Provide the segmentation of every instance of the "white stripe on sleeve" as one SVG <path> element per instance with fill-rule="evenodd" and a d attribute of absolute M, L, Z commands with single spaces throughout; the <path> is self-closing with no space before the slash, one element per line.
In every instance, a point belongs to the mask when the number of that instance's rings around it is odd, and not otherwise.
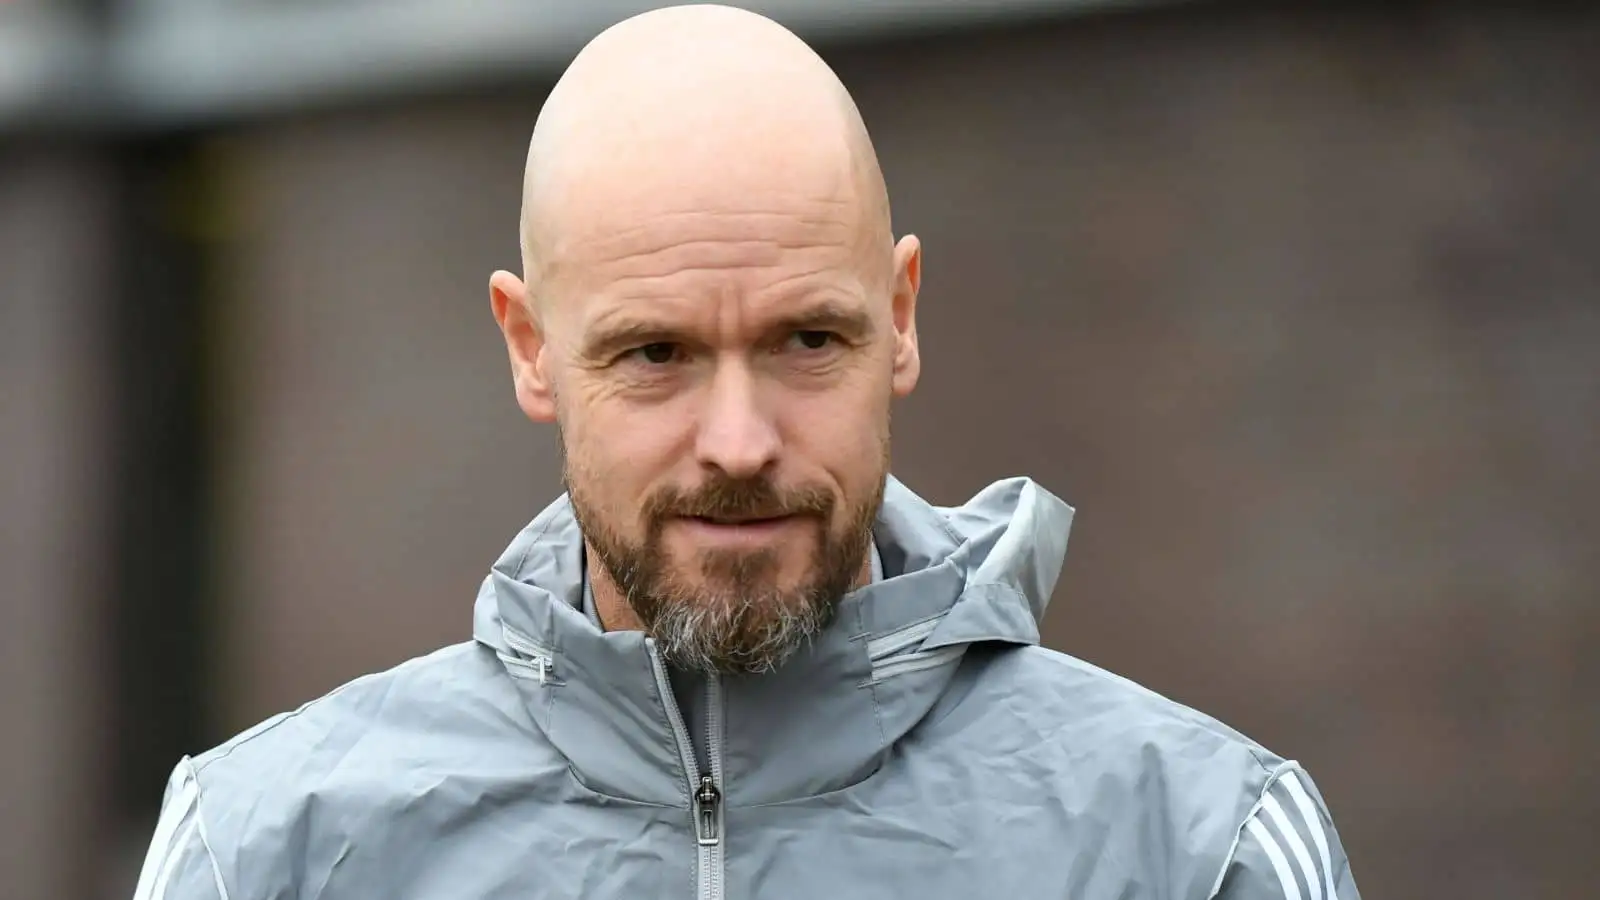
<path fill-rule="evenodd" d="M 192 815 L 175 840 L 172 851 L 166 859 L 159 876 L 156 880 L 152 892 L 152 900 L 162 900 L 166 897 L 169 883 L 185 851 L 193 841 L 198 824 L 198 817 Z"/>
<path fill-rule="evenodd" d="M 1293 857 L 1302 871 L 1312 900 L 1322 900 L 1322 890 L 1317 871 L 1306 846 L 1284 810 L 1275 798 L 1268 794 L 1264 799 L 1262 807 L 1282 835 Z"/>
<path fill-rule="evenodd" d="M 1287 772 L 1281 781 L 1291 797 L 1305 822 L 1308 831 L 1318 851 L 1321 863 L 1327 900 L 1337 900 L 1333 879 L 1332 865 L 1328 841 L 1321 821 L 1321 817 L 1315 805 L 1294 772 Z"/>
<path fill-rule="evenodd" d="M 218 900 L 230 900 L 230 896 L 223 878 L 220 865 L 210 842 L 203 817 L 197 807 L 195 813 L 195 817 L 199 839 L 209 861 Z"/>
<path fill-rule="evenodd" d="M 160 896 L 154 891 L 164 872 L 169 872 L 173 863 L 182 852 L 190 828 L 198 797 L 198 787 L 193 776 L 185 769 L 179 789 L 161 811 L 132 900 L 152 900 Z M 174 840 L 180 830 L 186 831 L 185 841 Z"/>
<path fill-rule="evenodd" d="M 1253 817 L 1246 824 L 1246 829 L 1259 843 L 1269 860 L 1280 882 L 1286 900 L 1302 900 L 1298 884 L 1287 859 L 1269 830 L 1257 819 Z"/>

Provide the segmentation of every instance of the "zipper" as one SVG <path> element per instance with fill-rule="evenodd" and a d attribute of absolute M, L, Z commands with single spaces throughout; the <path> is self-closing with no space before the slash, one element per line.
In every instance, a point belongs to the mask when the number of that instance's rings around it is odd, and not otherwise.
<path fill-rule="evenodd" d="M 697 844 L 702 847 L 716 847 L 720 841 L 720 823 L 719 818 L 721 794 L 713 776 L 709 774 L 700 775 L 699 786 L 694 795 Z"/>
<path fill-rule="evenodd" d="M 701 879 L 701 900 L 724 900 L 724 847 L 722 842 L 724 806 L 719 786 L 725 785 L 722 755 L 723 737 L 723 720 L 720 678 L 714 674 L 708 676 L 706 684 L 706 718 L 707 736 L 706 749 L 710 772 L 701 779 L 703 787 L 710 788 L 706 797 L 708 804 L 702 806 L 701 816 L 713 824 L 715 829 L 710 838 L 710 844 L 701 841 L 708 857 Z"/>
<path fill-rule="evenodd" d="M 691 802 L 697 849 L 697 900 L 723 900 L 723 829 L 721 740 L 722 734 L 720 684 L 716 676 L 710 676 L 707 686 L 707 751 L 711 771 L 700 771 L 691 739 L 671 686 L 665 664 L 653 639 L 647 639 L 646 645 L 656 680 L 678 748 Z"/>
<path fill-rule="evenodd" d="M 874 665 L 871 671 L 871 683 L 878 683 L 892 677 L 942 666 L 960 657 L 965 652 L 966 646 L 960 644 L 926 651 L 920 651 L 886 660 L 880 665 Z"/>
<path fill-rule="evenodd" d="M 529 656 L 550 658 L 554 656 L 553 651 L 513 628 L 508 625 L 502 625 L 502 635 L 507 644 L 516 650 Z"/>
<path fill-rule="evenodd" d="M 506 625 L 502 625 L 502 635 L 508 647 L 520 656 L 498 653 L 499 658 L 514 669 L 530 673 L 531 677 L 541 685 L 561 685 L 553 676 L 553 652 L 537 642 Z"/>
<path fill-rule="evenodd" d="M 937 629 L 943 618 L 943 614 L 936 617 L 917 622 L 893 632 L 868 640 L 867 645 L 868 656 L 871 661 L 876 662 L 892 656 L 922 642 Z"/>

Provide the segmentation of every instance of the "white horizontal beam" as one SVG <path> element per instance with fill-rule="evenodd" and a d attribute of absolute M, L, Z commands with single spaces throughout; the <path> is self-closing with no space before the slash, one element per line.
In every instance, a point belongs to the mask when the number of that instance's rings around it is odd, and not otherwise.
<path fill-rule="evenodd" d="M 46 26 L 19 29 L 0 19 L 0 124 L 19 117 L 76 118 L 81 124 L 164 128 L 469 85 L 556 72 L 589 38 L 621 18 L 666 4 L 618 0 L 330 0 L 304 3 L 149 0 L 120 7 L 122 13 L 97 46 L 58 16 Z M 1025 21 L 1059 15 L 1150 5 L 1157 0 L 759 0 L 739 4 L 771 16 L 810 40 L 868 39 Z"/>
<path fill-rule="evenodd" d="M 0 9 L 0 123 L 63 117 L 71 114 L 68 109 L 95 93 L 98 56 L 100 49 L 79 18 L 58 7 L 19 6 Z"/>

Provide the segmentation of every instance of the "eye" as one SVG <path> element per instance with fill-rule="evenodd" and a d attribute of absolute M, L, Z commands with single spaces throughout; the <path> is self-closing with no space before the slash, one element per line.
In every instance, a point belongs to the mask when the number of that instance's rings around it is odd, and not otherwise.
<path fill-rule="evenodd" d="M 831 332 L 819 330 L 802 330 L 794 333 L 793 338 L 805 350 L 822 350 L 831 342 L 835 340 L 835 335 Z"/>
<path fill-rule="evenodd" d="M 673 361 L 677 354 L 678 349 L 677 345 L 666 342 L 657 342 L 640 346 L 631 352 L 652 365 L 664 365 Z"/>

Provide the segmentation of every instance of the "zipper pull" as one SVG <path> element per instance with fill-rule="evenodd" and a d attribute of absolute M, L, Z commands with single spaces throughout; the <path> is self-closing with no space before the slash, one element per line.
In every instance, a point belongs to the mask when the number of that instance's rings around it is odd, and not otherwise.
<path fill-rule="evenodd" d="M 705 773 L 700 779 L 698 788 L 694 796 L 696 811 L 696 829 L 698 844 L 702 846 L 716 846 L 720 841 L 720 811 L 721 793 L 711 775 Z"/>

